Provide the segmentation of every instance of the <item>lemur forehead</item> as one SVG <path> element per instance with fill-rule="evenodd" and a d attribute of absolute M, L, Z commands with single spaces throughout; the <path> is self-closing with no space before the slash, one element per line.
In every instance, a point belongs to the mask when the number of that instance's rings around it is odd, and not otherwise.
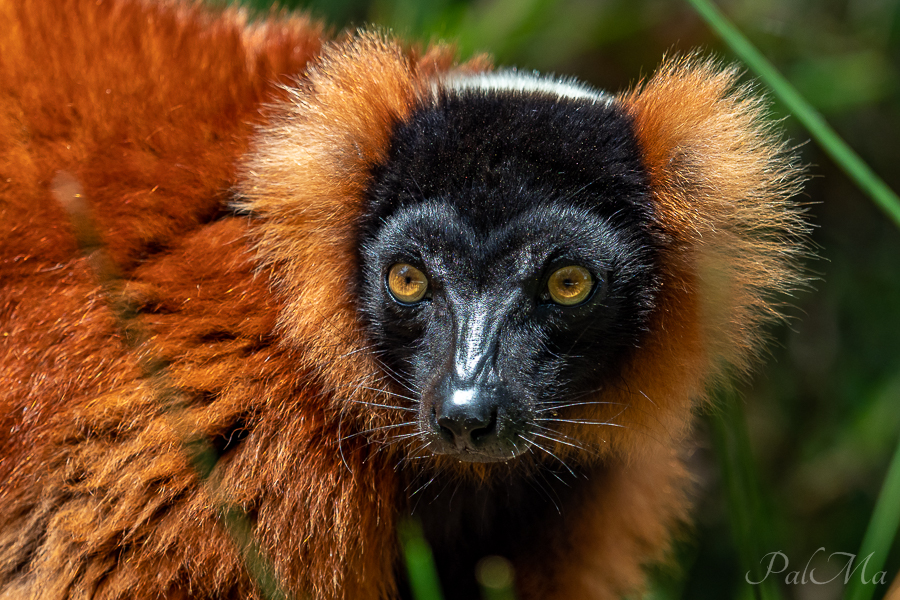
<path fill-rule="evenodd" d="M 450 74 L 442 78 L 440 84 L 443 89 L 461 92 L 471 90 L 479 90 L 487 92 L 515 92 L 525 94 L 539 94 L 606 104 L 613 102 L 613 97 L 605 92 L 595 89 L 573 78 L 567 78 L 548 75 L 542 75 L 537 72 L 522 72 L 515 69 L 507 69 L 502 71 L 473 74 Z"/>

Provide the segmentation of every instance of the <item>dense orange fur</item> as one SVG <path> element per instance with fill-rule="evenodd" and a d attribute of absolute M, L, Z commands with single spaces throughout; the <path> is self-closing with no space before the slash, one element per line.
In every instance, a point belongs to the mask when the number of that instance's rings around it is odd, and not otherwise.
<path fill-rule="evenodd" d="M 436 75 L 452 68 L 452 55 L 440 47 L 418 58 L 382 35 L 366 34 L 327 47 L 309 71 L 305 63 L 320 51 L 321 29 L 302 19 L 276 19 L 250 27 L 237 11 L 212 15 L 184 5 L 125 2 L 0 0 L 0 58 L 0 354 L 0 599 L 89 597 L 253 598 L 257 593 L 184 453 L 172 422 L 159 406 L 160 382 L 142 377 L 141 361 L 163 358 L 169 366 L 162 384 L 175 388 L 199 434 L 216 442 L 239 426 L 250 433 L 215 466 L 219 488 L 252 516 L 262 546 L 289 590 L 316 598 L 384 598 L 394 594 L 395 519 L 407 508 L 398 458 L 416 453 L 416 445 L 391 444 L 377 435 L 347 435 L 397 421 L 397 414 L 364 404 L 397 402 L 371 389 L 392 385 L 370 352 L 346 283 L 357 262 L 353 231 L 370 167 L 385 156 L 391 126 L 431 94 Z M 745 370 L 759 345 L 759 323 L 778 314 L 770 295 L 796 286 L 796 239 L 803 227 L 787 199 L 797 186 L 797 171 L 763 120 L 759 101 L 734 86 L 735 73 L 693 60 L 674 60 L 644 85 L 617 99 L 632 117 L 650 175 L 665 258 L 660 302 L 640 351 L 596 398 L 610 403 L 577 412 L 579 417 L 625 425 L 601 428 L 572 424 L 561 431 L 590 449 L 590 453 L 559 443 L 551 450 L 570 464 L 602 465 L 604 472 L 550 547 L 516 558 L 521 598 L 610 597 L 641 588 L 642 566 L 664 554 L 672 527 L 686 516 L 686 474 L 680 460 L 694 406 L 704 401 L 706 386 L 729 364 Z M 62 168 L 82 182 L 108 250 L 125 275 L 125 298 L 138 309 L 149 340 L 129 348 L 85 259 L 80 257 L 66 214 L 51 198 L 50 179 Z M 489 484 L 497 466 L 444 463 L 445 470 Z M 221 213 L 232 188 L 239 190 L 251 219 Z M 266 120 L 251 144 L 253 125 Z"/>
<path fill-rule="evenodd" d="M 799 191 L 801 169 L 765 116 L 765 102 L 748 87 L 736 87 L 737 70 L 690 58 L 669 60 L 648 82 L 620 98 L 634 119 L 658 203 L 659 226 L 671 239 L 666 264 L 689 269 L 690 273 L 669 273 L 673 284 L 685 283 L 696 287 L 693 294 L 702 301 L 703 342 L 712 363 L 703 369 L 712 374 L 726 365 L 747 370 L 760 346 L 760 324 L 781 317 L 773 296 L 792 292 L 802 283 L 796 265 L 803 250 L 799 238 L 808 230 L 790 198 Z"/>

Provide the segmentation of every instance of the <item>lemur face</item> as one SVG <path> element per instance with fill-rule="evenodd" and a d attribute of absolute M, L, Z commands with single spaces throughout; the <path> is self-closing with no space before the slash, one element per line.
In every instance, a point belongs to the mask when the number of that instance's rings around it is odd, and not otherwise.
<path fill-rule="evenodd" d="M 509 461 L 533 446 L 540 449 L 560 409 L 575 405 L 605 385 L 616 385 L 616 369 L 622 356 L 640 343 L 657 285 L 648 184 L 629 119 L 610 97 L 569 82 L 503 72 L 450 79 L 392 132 L 388 159 L 374 168 L 360 235 L 360 307 L 375 345 L 416 408 L 419 434 L 431 452 L 474 462 Z"/>

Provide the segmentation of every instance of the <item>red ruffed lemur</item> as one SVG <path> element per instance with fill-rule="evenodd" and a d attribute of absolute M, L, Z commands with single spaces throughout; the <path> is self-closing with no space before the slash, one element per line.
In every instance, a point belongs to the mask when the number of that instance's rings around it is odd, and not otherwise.
<path fill-rule="evenodd" d="M 226 525 L 222 502 L 236 506 L 274 577 L 292 598 L 366 600 L 410 597 L 396 526 L 411 515 L 420 521 L 448 598 L 477 598 L 474 566 L 487 554 L 511 560 L 519 598 L 612 598 L 641 591 L 644 565 L 664 558 L 672 531 L 687 519 L 689 476 L 683 463 L 693 412 L 723 372 L 748 369 L 759 349 L 761 325 L 780 316 L 775 296 L 799 285 L 805 226 L 792 197 L 803 172 L 765 119 L 763 102 L 735 83 L 736 71 L 695 57 L 669 59 L 652 77 L 622 95 L 605 94 L 576 81 L 490 67 L 484 58 L 458 65 L 445 47 L 416 52 L 380 33 L 364 32 L 327 42 L 319 25 L 287 14 L 249 23 L 239 11 L 146 0 L 0 0 L 0 448 L 0 599 L 235 599 L 261 596 Z M 189 447 L 199 440 L 216 452 L 202 478 Z"/>

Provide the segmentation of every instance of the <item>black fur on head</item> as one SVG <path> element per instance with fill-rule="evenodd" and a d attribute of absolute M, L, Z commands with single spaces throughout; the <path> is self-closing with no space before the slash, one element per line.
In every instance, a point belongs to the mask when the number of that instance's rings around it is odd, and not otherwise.
<path fill-rule="evenodd" d="M 629 118 L 610 99 L 580 97 L 539 90 L 492 89 L 475 87 L 443 88 L 394 129 L 388 159 L 374 170 L 360 229 L 359 307 L 380 356 L 416 396 L 419 432 L 431 451 L 478 463 L 510 460 L 541 439 L 540 419 L 587 396 L 614 377 L 623 356 L 639 344 L 655 299 L 657 257 L 653 241 L 648 183 Z M 572 306 L 558 304 L 548 292 L 548 280 L 557 269 L 574 265 L 589 271 L 592 284 L 587 296 Z M 394 265 L 411 265 L 427 279 L 421 298 L 406 303 L 392 293 L 389 282 Z"/>

